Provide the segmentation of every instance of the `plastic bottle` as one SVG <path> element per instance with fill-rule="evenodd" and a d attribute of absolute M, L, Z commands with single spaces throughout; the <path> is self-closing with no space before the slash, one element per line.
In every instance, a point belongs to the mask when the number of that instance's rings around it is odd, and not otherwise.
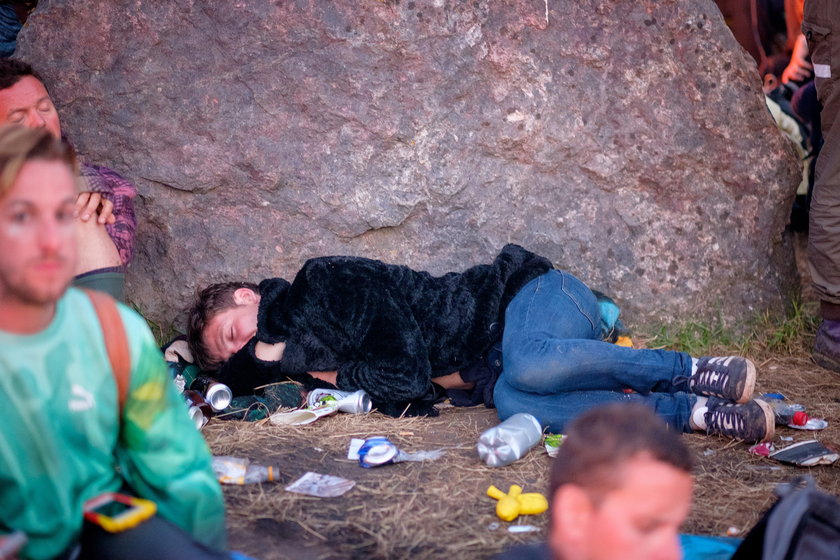
<path fill-rule="evenodd" d="M 234 484 L 238 485 L 249 484 L 271 481 L 277 481 L 280 476 L 279 468 L 275 466 L 268 466 L 252 463 L 249 459 L 229 456 L 214 456 L 212 462 L 213 469 L 220 483 L 225 484 Z"/>
<path fill-rule="evenodd" d="M 477 447 L 480 458 L 489 466 L 494 467 L 507 465 L 522 457 L 529 450 L 540 441 L 542 434 L 542 428 L 539 422 L 533 415 L 525 413 L 519 413 L 512 416 L 500 424 L 487 430 L 480 435 Z"/>
<path fill-rule="evenodd" d="M 174 382 L 179 391 L 182 392 L 186 389 L 189 389 L 194 380 L 200 375 L 200 371 L 198 367 L 183 360 L 176 361 L 178 362 L 167 361 L 168 366 Z"/>
<path fill-rule="evenodd" d="M 782 398 L 772 398 L 765 394 L 764 398 L 768 404 L 772 407 L 776 424 L 787 425 L 793 423 L 796 425 L 804 425 L 808 419 L 807 414 L 805 414 L 805 406 L 797 403 L 792 403 Z"/>

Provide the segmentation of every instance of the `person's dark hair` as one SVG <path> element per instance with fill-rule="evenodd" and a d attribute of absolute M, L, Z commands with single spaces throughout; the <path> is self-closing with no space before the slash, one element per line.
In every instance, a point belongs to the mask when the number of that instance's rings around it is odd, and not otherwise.
<path fill-rule="evenodd" d="M 0 60 L 0 90 L 6 89 L 12 87 L 21 79 L 26 76 L 31 76 L 43 83 L 41 77 L 35 72 L 30 64 L 19 60 L 5 58 Z"/>
<path fill-rule="evenodd" d="M 692 455 L 678 433 L 669 428 L 665 422 L 644 405 L 636 403 L 615 403 L 590 409 L 568 426 L 566 436 L 552 464 L 549 495 L 553 497 L 559 487 L 566 484 L 573 484 L 583 489 L 597 505 L 607 493 L 621 486 L 620 468 L 629 460 L 639 456 L 648 457 L 667 464 L 679 470 L 690 473 L 693 467 Z"/>
<path fill-rule="evenodd" d="M 36 159 L 51 161 L 61 161 L 69 167 L 74 177 L 78 176 L 78 166 L 76 156 L 72 147 L 65 141 L 57 139 L 45 129 L 33 129 L 17 125 L 2 125 L 0 129 L 0 197 L 5 196 L 12 187 L 23 165 L 28 161 Z"/>
<path fill-rule="evenodd" d="M 200 291 L 195 302 L 188 312 L 188 325 L 187 340 L 196 365 L 203 370 L 212 371 L 218 368 L 222 364 L 216 359 L 211 357 L 203 338 L 204 331 L 211 320 L 220 313 L 236 306 L 234 299 L 234 292 L 241 288 L 247 288 L 259 294 L 258 286 L 254 283 L 241 281 L 212 284 Z"/>

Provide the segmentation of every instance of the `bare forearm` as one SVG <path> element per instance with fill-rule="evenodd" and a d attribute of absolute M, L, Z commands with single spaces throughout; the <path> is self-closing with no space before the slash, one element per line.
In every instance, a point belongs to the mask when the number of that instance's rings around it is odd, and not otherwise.
<path fill-rule="evenodd" d="M 465 390 L 471 389 L 474 387 L 474 383 L 464 381 L 459 372 L 454 372 L 447 375 L 432 378 L 432 382 L 446 389 Z"/>
<path fill-rule="evenodd" d="M 106 230 L 104 226 L 93 220 L 85 222 L 77 219 L 77 236 L 79 257 L 75 273 L 77 275 L 94 270 L 118 266 L 122 264 L 118 250 Z"/>

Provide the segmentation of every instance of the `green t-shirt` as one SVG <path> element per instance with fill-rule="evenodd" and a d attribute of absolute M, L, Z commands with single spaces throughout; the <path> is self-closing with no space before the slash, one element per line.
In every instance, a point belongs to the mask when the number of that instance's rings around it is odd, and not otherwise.
<path fill-rule="evenodd" d="M 19 336 L 0 331 L 0 394 L 3 400 L 2 437 L 0 441 L 0 534 L 21 529 L 30 539 L 20 558 L 50 558 L 64 551 L 80 535 L 83 502 L 104 492 L 117 491 L 127 482 L 132 494 L 155 501 L 160 515 L 191 533 L 196 539 L 218 549 L 226 546 L 222 492 L 212 470 L 210 453 L 202 437 L 188 417 L 187 409 L 174 386 L 160 352 L 142 317 L 123 306 L 118 307 L 129 341 L 132 368 L 130 386 L 120 423 L 117 389 L 98 319 L 88 296 L 72 287 L 58 303 L 55 316 L 47 328 L 31 336 Z"/>

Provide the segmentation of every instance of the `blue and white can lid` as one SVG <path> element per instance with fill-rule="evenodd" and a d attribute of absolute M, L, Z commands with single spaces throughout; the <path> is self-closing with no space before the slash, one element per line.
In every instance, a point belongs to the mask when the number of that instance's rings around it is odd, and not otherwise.
<path fill-rule="evenodd" d="M 399 451 L 395 444 L 383 436 L 374 436 L 376 437 L 367 438 L 359 449 L 358 453 L 360 467 L 368 468 L 393 463 Z"/>

